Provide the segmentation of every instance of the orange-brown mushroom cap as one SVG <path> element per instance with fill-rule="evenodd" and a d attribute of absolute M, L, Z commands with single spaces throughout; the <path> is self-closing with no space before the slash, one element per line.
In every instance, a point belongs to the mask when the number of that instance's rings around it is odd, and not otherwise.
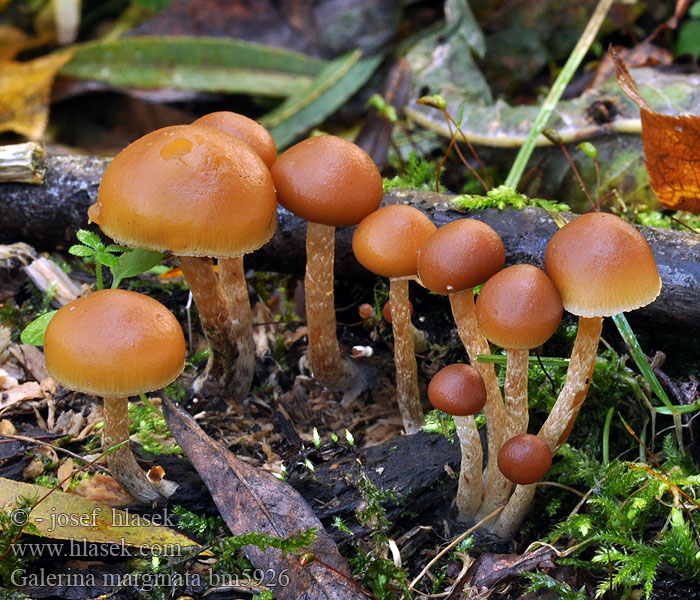
<path fill-rule="evenodd" d="M 186 347 L 182 329 L 173 314 L 157 300 L 139 293 L 116 289 L 100 290 L 71 302 L 59 310 L 51 320 L 46 330 L 44 346 L 46 365 L 50 375 L 68 389 L 107 397 L 129 396 L 161 389 L 177 378 L 184 368 Z"/>
<path fill-rule="evenodd" d="M 203 116 L 194 121 L 193 125 L 204 125 L 218 129 L 235 137 L 248 144 L 260 157 L 269 169 L 277 158 L 277 150 L 274 140 L 268 130 L 256 121 L 246 116 L 230 111 L 217 111 Z"/>
<path fill-rule="evenodd" d="M 545 476 L 551 466 L 552 460 L 552 454 L 550 448 L 544 440 L 535 435 L 525 433 L 517 435 L 505 442 L 499 451 L 497 460 L 499 469 L 508 480 L 520 485 L 527 485 L 537 482 Z"/>
<path fill-rule="evenodd" d="M 256 250 L 272 238 L 276 224 L 276 197 L 271 175 L 260 157 L 246 144 L 230 135 L 211 127 L 191 125 L 180 125 L 159 129 L 135 141 L 119 153 L 107 167 L 99 187 L 97 201 L 88 211 L 91 221 L 97 223 L 106 235 L 124 244 L 190 256 L 234 257 Z"/>
<path fill-rule="evenodd" d="M 428 398 L 433 407 L 444 412 L 454 416 L 465 416 L 477 414 L 484 406 L 486 402 L 486 389 L 482 378 L 477 369 L 469 365 L 458 363 L 443 367 L 431 380 L 428 387 Z"/>
<path fill-rule="evenodd" d="M 444 294 L 461 292 L 474 287 L 484 282 L 502 268 L 505 262 L 505 249 L 502 241 L 494 229 L 481 221 L 466 218 L 453 221 L 439 228 L 426 242 L 419 251 L 417 269 L 421 283 L 432 292 Z"/>
<path fill-rule="evenodd" d="M 641 234 L 631 225 L 613 214 L 596 212 L 579 216 L 555 233 L 548 244 L 545 254 L 545 264 L 547 272 L 560 293 L 565 309 L 575 315 L 586 317 L 598 317 L 609 316 L 641 307 L 650 303 L 660 294 L 661 282 L 650 246 Z"/>
<path fill-rule="evenodd" d="M 376 274 L 387 277 L 403 277 L 416 275 L 418 250 L 437 229 L 433 222 L 421 211 L 409 205 L 396 204 L 383 207 L 371 213 L 360 222 L 353 234 L 352 247 L 356 258 L 364 267 Z"/>
<path fill-rule="evenodd" d="M 311 222 L 337 227 L 355 225 L 380 206 L 383 195 L 383 185 L 379 171 L 369 155 L 357 145 L 336 136 L 324 135 L 307 139 L 291 147 L 281 154 L 273 165 L 271 171 L 275 183 L 279 203 L 289 211 Z"/>
<path fill-rule="evenodd" d="M 476 315 L 478 323 L 489 341 L 503 348 L 527 350 L 538 347 L 548 340 L 555 331 L 561 321 L 563 310 L 561 299 L 557 290 L 553 283 L 541 269 L 529 264 L 519 264 L 507 268 L 497 273 L 485 283 L 476 300 Z"/>

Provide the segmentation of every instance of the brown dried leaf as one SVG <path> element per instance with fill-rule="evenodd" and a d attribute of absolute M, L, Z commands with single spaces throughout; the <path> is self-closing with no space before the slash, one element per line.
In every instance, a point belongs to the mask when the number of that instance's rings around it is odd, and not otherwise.
<path fill-rule="evenodd" d="M 47 124 L 51 88 L 55 77 L 59 69 L 70 60 L 73 51 L 63 51 L 25 62 L 8 61 L 0 64 L 0 88 L 3 92 L 0 96 L 0 132 L 13 131 L 31 138 L 37 138 L 41 136 Z"/>
<path fill-rule="evenodd" d="M 0 394 L 0 409 L 5 409 L 15 404 L 17 404 L 26 400 L 43 398 L 44 394 L 39 383 L 35 382 L 26 382 L 1 393 Z"/>
<path fill-rule="evenodd" d="M 318 519 L 304 500 L 292 487 L 261 470 L 247 464 L 205 434 L 190 415 L 165 397 L 162 402 L 164 416 L 176 440 L 188 456 L 209 490 L 222 516 L 234 535 L 254 531 L 286 538 L 313 527 L 319 531 L 316 540 L 311 550 L 322 561 L 343 573 L 349 574 L 348 566 Z M 280 581 L 282 573 L 289 578 L 288 584 L 275 587 L 275 597 L 279 600 L 339 600 L 360 600 L 365 598 L 364 594 L 343 578 L 316 562 L 301 566 L 297 557 L 283 554 L 275 549 L 261 550 L 253 545 L 244 549 L 255 569 L 272 570 Z"/>
<path fill-rule="evenodd" d="M 462 592 L 466 586 L 477 592 L 484 592 L 492 590 L 497 586 L 520 576 L 522 572 L 545 569 L 550 569 L 554 567 L 553 559 L 555 555 L 555 551 L 545 546 L 533 552 L 527 552 L 522 555 L 508 554 L 498 554 L 484 553 L 471 565 L 462 578 L 455 582 L 451 592 L 445 600 L 456 600 L 463 597 Z"/>
<path fill-rule="evenodd" d="M 127 506 L 134 504 L 135 500 L 126 492 L 122 489 L 118 483 L 109 475 L 98 473 L 91 478 L 81 480 L 73 490 L 73 494 L 80 496 L 94 502 L 114 507 Z"/>
<path fill-rule="evenodd" d="M 618 82 L 623 91 L 640 107 L 642 127 L 642 137 L 645 159 L 651 186 L 657 195 L 662 206 L 671 209 L 700 213 L 700 116 L 696 115 L 669 116 L 656 113 L 641 95 L 624 62 L 611 46 L 610 51 L 616 69 Z"/>

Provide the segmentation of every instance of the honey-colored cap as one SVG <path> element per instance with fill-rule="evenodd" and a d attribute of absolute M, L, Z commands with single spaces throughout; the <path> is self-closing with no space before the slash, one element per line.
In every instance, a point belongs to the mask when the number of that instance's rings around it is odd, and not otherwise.
<path fill-rule="evenodd" d="M 484 282 L 502 268 L 505 262 L 505 249 L 501 239 L 493 228 L 478 220 L 465 218 L 456 220 L 442 226 L 428 239 L 419 252 L 417 267 L 421 283 L 432 292 L 441 294 L 458 293 L 472 288 Z"/>
<path fill-rule="evenodd" d="M 354 143 L 335 136 L 324 135 L 306 139 L 283 152 L 272 166 L 271 172 L 277 189 L 278 201 L 284 208 L 308 221 L 337 227 L 355 225 L 380 206 L 383 195 L 383 186 L 380 173 L 370 156 Z"/>
<path fill-rule="evenodd" d="M 559 291 L 565 309 L 575 315 L 586 317 L 598 317 L 609 316 L 642 307 L 652 302 L 660 294 L 661 282 L 650 246 L 641 234 L 631 225 L 612 214 L 595 212 L 579 216 L 555 233 L 546 248 L 545 257 L 545 269 Z"/>
<path fill-rule="evenodd" d="M 387 277 L 402 277 L 416 275 L 418 251 L 437 228 L 425 214 L 412 206 L 398 204 L 383 207 L 370 214 L 361 221 L 355 230 L 352 240 L 352 247 L 356 258 L 364 267 L 376 274 Z"/>
<path fill-rule="evenodd" d="M 97 202 L 89 208 L 88 215 L 109 237 L 123 244 L 189 256 L 234 257 L 256 250 L 272 238 L 276 224 L 276 197 L 271 175 L 260 157 L 246 144 L 230 135 L 211 127 L 191 125 L 180 125 L 159 129 L 135 141 L 117 155 L 106 169 L 99 188 Z"/>
<path fill-rule="evenodd" d="M 521 485 L 527 485 L 537 482 L 545 476 L 551 466 L 552 460 L 552 454 L 550 448 L 544 440 L 535 435 L 525 433 L 517 435 L 505 442 L 499 451 L 497 458 L 498 467 L 504 476 L 514 483 Z"/>
<path fill-rule="evenodd" d="M 455 363 L 447 366 L 438 371 L 431 380 L 428 387 L 428 398 L 433 407 L 454 416 L 465 416 L 477 414 L 484 406 L 486 402 L 486 388 L 479 371 L 470 365 Z"/>
<path fill-rule="evenodd" d="M 485 283 L 476 300 L 476 315 L 479 325 L 490 342 L 507 349 L 530 349 L 539 347 L 551 337 L 561 321 L 563 310 L 561 299 L 553 283 L 542 270 L 532 265 L 518 264 L 504 269 L 498 272 Z"/>
<path fill-rule="evenodd" d="M 106 397 L 129 396 L 161 389 L 177 378 L 184 368 L 186 348 L 183 332 L 174 315 L 157 300 L 139 293 L 116 289 L 98 291 L 73 301 L 60 309 L 51 320 L 46 330 L 44 347 L 47 370 L 52 377 L 68 389 Z"/>
<path fill-rule="evenodd" d="M 256 121 L 246 116 L 230 111 L 217 111 L 203 116 L 194 121 L 193 125 L 204 125 L 218 129 L 235 137 L 248 144 L 260 157 L 269 169 L 277 158 L 277 151 L 275 143 L 268 130 Z"/>

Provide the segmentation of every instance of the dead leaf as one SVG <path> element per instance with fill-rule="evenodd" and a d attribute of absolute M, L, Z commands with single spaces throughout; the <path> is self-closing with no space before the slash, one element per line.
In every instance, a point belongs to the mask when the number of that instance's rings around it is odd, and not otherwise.
<path fill-rule="evenodd" d="M 234 535 L 255 531 L 286 538 L 313 527 L 319 531 L 316 540 L 311 550 L 319 559 L 343 573 L 349 574 L 349 568 L 320 522 L 303 498 L 290 486 L 261 470 L 246 464 L 203 432 L 191 416 L 165 397 L 162 404 L 165 418 L 178 444 L 182 447 L 209 490 L 223 518 Z M 296 600 L 300 598 L 307 600 L 364 600 L 365 596 L 352 584 L 316 562 L 301 566 L 297 557 L 283 554 L 274 548 L 264 552 L 253 545 L 244 549 L 255 569 L 272 569 L 280 580 L 282 572 L 289 580 L 288 585 L 275 587 L 275 597 L 279 600 Z"/>
<path fill-rule="evenodd" d="M 5 409 L 15 404 L 17 404 L 26 400 L 43 398 L 44 394 L 39 383 L 35 382 L 26 382 L 1 393 L 0 394 L 0 409 Z"/>
<path fill-rule="evenodd" d="M 47 124 L 51 88 L 58 70 L 70 60 L 73 51 L 68 50 L 24 62 L 8 61 L 0 64 L 0 88 L 3 92 L 0 96 L 0 132 L 13 131 L 33 139 L 39 138 L 43 133 Z"/>
<path fill-rule="evenodd" d="M 641 95 L 624 62 L 611 46 L 610 52 L 616 68 L 618 83 L 622 89 L 640 108 L 642 127 L 642 138 L 646 165 L 649 175 L 651 187 L 657 195 L 661 204 L 664 208 L 700 213 L 700 116 L 696 115 L 669 116 L 655 112 Z"/>
<path fill-rule="evenodd" d="M 630 68 L 637 68 L 646 66 L 665 65 L 670 65 L 673 61 L 673 55 L 666 49 L 653 44 L 648 39 L 641 42 L 632 48 L 616 47 L 615 49 L 619 56 L 628 64 Z M 589 89 L 597 89 L 601 87 L 615 71 L 615 67 L 611 54 L 606 54 L 600 62 L 597 68 L 592 81 L 587 87 Z"/>
<path fill-rule="evenodd" d="M 58 480 L 63 482 L 61 486 L 64 492 L 66 492 L 70 489 L 71 483 L 71 478 L 75 469 L 75 466 L 73 462 L 72 458 L 68 458 L 58 467 L 57 472 L 57 476 Z"/>
<path fill-rule="evenodd" d="M 64 540 L 86 541 L 90 543 L 115 543 L 123 546 L 157 550 L 168 548 L 172 553 L 197 546 L 196 542 L 168 527 L 154 523 L 168 522 L 171 515 L 166 512 L 149 515 L 149 519 L 141 518 L 136 514 L 121 510 L 64 492 L 55 491 L 32 509 L 28 516 L 28 522 L 34 524 L 42 537 Z M 0 478 L 0 506 L 12 506 L 19 495 L 28 498 L 41 498 L 49 491 L 44 487 Z"/>
<path fill-rule="evenodd" d="M 462 578 L 455 582 L 449 595 L 445 600 L 455 600 L 464 597 L 463 591 L 466 586 L 478 592 L 489 591 L 501 584 L 516 578 L 524 571 L 532 571 L 536 569 L 549 569 L 554 567 L 552 560 L 555 554 L 553 549 L 545 547 L 532 552 L 521 555 L 509 554 L 498 554 L 484 553 L 471 565 Z"/>
<path fill-rule="evenodd" d="M 0 420 L 0 436 L 9 435 L 14 435 L 18 432 L 15 427 L 11 421 L 7 419 L 2 419 L 4 420 Z"/>
<path fill-rule="evenodd" d="M 109 475 L 98 473 L 91 478 L 80 481 L 73 491 L 74 494 L 95 502 L 115 507 L 132 505 L 136 501 L 128 493 L 124 491 L 114 478 Z"/>

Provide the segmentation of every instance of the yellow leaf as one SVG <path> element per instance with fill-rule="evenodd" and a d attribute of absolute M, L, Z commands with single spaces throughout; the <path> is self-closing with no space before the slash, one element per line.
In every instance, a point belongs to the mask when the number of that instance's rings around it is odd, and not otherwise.
<path fill-rule="evenodd" d="M 176 525 L 176 516 L 165 508 L 151 515 L 141 515 L 100 504 L 75 495 L 56 490 L 27 514 L 10 509 L 13 524 L 22 525 L 26 522 L 35 525 L 40 535 L 51 539 L 66 540 L 83 546 L 87 543 L 110 543 L 137 549 L 137 553 L 167 554 L 176 556 L 185 555 L 186 549 L 198 546 L 196 542 L 162 524 Z M 39 499 L 47 493 L 47 488 L 31 484 L 0 478 L 0 506 L 6 509 L 15 505 L 17 496 Z"/>
<path fill-rule="evenodd" d="M 0 40 L 3 40 L 0 44 L 0 62 L 12 59 L 21 51 L 39 47 L 55 40 L 55 34 L 31 37 L 19 28 L 8 25 L 0 24 Z M 2 10 L 2 0 L 0 0 L 0 10 Z"/>
<path fill-rule="evenodd" d="M 72 57 L 72 51 L 64 51 L 25 62 L 8 61 L 0 64 L 0 132 L 13 131 L 33 139 L 40 138 L 47 124 L 51 88 L 57 72 Z"/>
<path fill-rule="evenodd" d="M 665 208 L 700 213 L 700 115 L 684 115 L 676 116 L 664 115 L 654 111 L 638 90 L 636 84 L 623 60 L 611 48 L 610 52 L 617 72 L 618 83 L 627 96 L 639 106 L 642 125 L 642 139 L 646 166 L 649 174 L 651 187 L 657 195 L 661 204 Z"/>

